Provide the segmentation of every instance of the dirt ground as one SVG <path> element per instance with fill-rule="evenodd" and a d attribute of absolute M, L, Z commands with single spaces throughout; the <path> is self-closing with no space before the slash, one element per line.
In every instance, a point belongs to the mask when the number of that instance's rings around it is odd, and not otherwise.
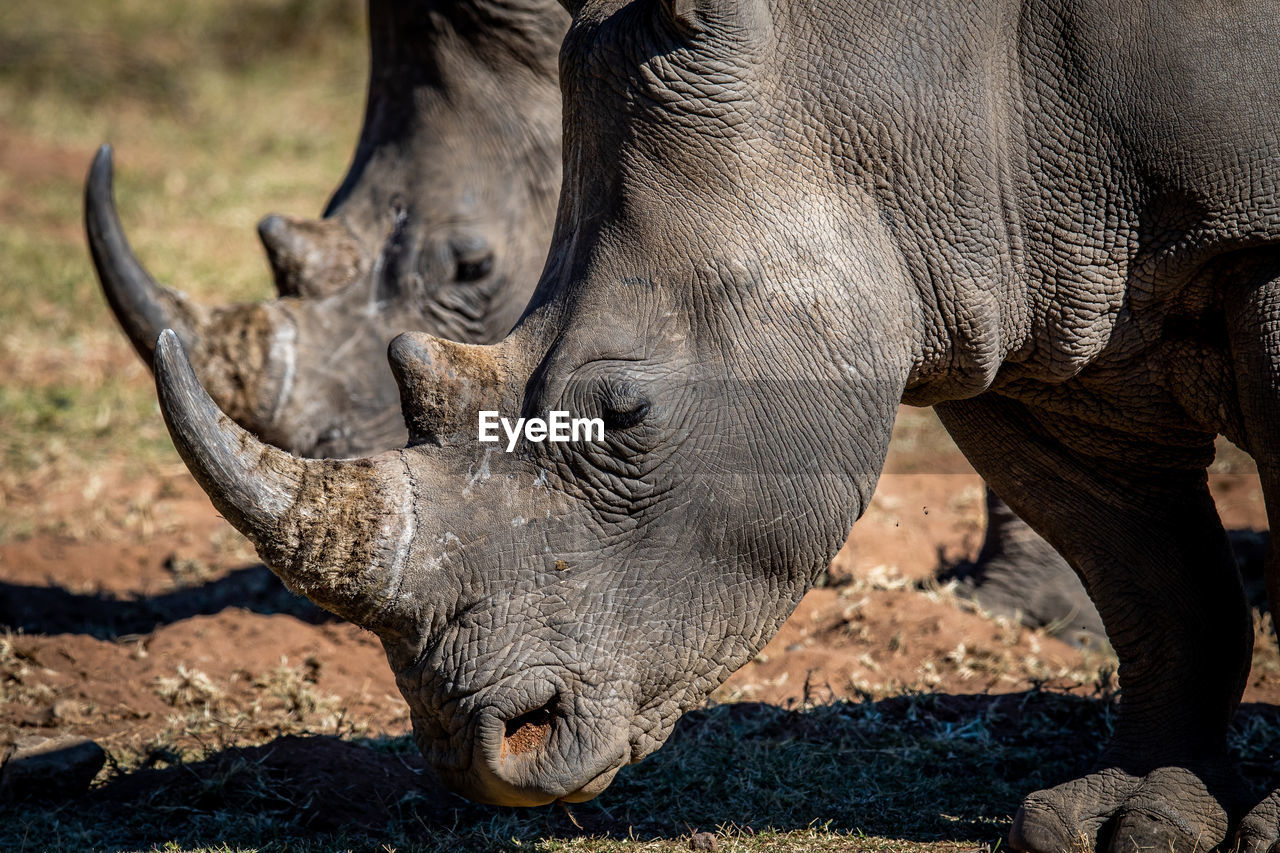
<path fill-rule="evenodd" d="M 247 545 L 215 512 L 184 470 L 176 467 L 138 479 L 102 473 L 89 490 L 40 496 L 46 512 L 64 517 L 61 533 L 42 533 L 0 546 L 0 738 L 79 734 L 96 740 L 110 756 L 95 797 L 130 803 L 157 784 L 159 768 L 209 758 L 221 771 L 254 753 L 283 775 L 300 772 L 323 793 L 308 808 L 313 829 L 386 817 L 385 806 L 348 796 L 352 786 L 384 792 L 388 803 L 407 778 L 421 785 L 422 762 L 408 747 L 389 764 L 353 749 L 350 738 L 401 739 L 408 731 L 408 715 L 375 638 L 294 598 L 260 565 Z M 1082 650 L 1012 622 L 976 613 L 931 580 L 943 564 L 975 555 L 983 526 L 981 485 L 926 412 L 904 409 L 894 450 L 873 502 L 834 562 L 825 585 L 810 592 L 774 640 L 715 694 L 714 703 L 759 703 L 796 710 L 844 699 L 878 700 L 923 692 L 948 696 L 1050 692 L 1085 696 L 1110 691 L 1114 661 L 1105 653 Z M 1256 479 L 1230 450 L 1212 483 L 1229 528 L 1263 529 L 1266 520 Z M 1280 703 L 1280 667 L 1265 633 L 1245 701 Z"/>

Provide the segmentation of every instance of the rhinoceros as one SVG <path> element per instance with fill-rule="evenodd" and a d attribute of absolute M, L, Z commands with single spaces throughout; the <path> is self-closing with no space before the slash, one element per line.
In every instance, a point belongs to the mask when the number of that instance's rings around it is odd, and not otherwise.
<path fill-rule="evenodd" d="M 1233 826 L 1228 811 L 1241 787 L 1224 742 L 1248 670 L 1253 633 L 1240 582 L 1205 481 L 1215 436 L 1223 433 L 1255 456 L 1270 505 L 1280 495 L 1272 466 L 1280 367 L 1275 247 L 1280 234 L 1280 81 L 1272 57 L 1280 34 L 1274 4 L 921 2 L 860 5 L 834 0 L 588 0 L 577 4 L 562 55 L 564 177 L 551 250 L 534 296 L 515 329 L 499 344 L 475 347 L 410 332 L 390 346 L 411 446 L 362 460 L 300 460 L 256 440 L 218 410 L 191 370 L 177 335 L 162 335 L 154 364 L 162 409 L 178 449 L 215 504 L 292 588 L 379 634 L 410 709 L 417 742 L 447 783 L 473 798 L 516 805 L 596 796 L 622 767 L 659 747 L 679 715 L 755 654 L 819 573 L 870 499 L 899 401 L 932 406 L 976 468 L 1083 576 L 1119 657 L 1122 694 L 1113 739 L 1097 771 L 1027 797 L 1014 820 L 1010 841 L 1017 850 L 1208 850 L 1236 831 L 1242 850 L 1265 851 L 1280 839 L 1280 797 L 1272 793 Z M 602 419 L 603 442 L 522 441 L 512 454 L 476 439 L 479 412 L 534 417 L 561 410 Z"/>
<path fill-rule="evenodd" d="M 406 437 L 384 347 L 400 330 L 415 329 L 474 344 L 495 341 L 511 327 L 536 283 L 533 261 L 549 239 L 559 175 L 559 100 L 554 60 L 569 17 L 556 1 L 513 4 L 370 1 L 372 69 L 368 104 L 355 161 L 319 221 L 267 215 L 258 226 L 280 300 L 208 310 L 156 282 L 133 254 L 114 206 L 110 147 L 99 150 L 86 185 L 86 223 L 92 254 L 108 302 L 139 353 L 149 365 L 158 331 L 171 326 L 181 334 L 199 374 L 221 407 L 241 425 L 279 447 L 310 457 L 362 455 L 403 446 Z M 1102 626 L 1077 577 L 1050 547 L 989 491 L 987 536 L 977 563 L 966 565 L 961 589 L 983 607 L 1065 635 L 1100 636 Z M 518 98 L 503 86 L 517 80 Z"/>
<path fill-rule="evenodd" d="M 113 204 L 111 149 L 100 149 L 86 183 L 86 228 L 95 265 L 109 304 L 137 350 L 150 365 L 156 337 L 167 326 L 180 334 L 207 387 L 240 424 L 280 447 L 311 456 L 357 456 L 404 445 L 406 439 L 394 381 L 386 362 L 386 345 L 395 334 L 411 328 L 470 342 L 498 341 L 514 324 L 532 291 L 549 238 L 559 188 L 560 108 L 556 61 L 570 16 L 553 0 L 369 0 L 371 70 L 365 116 L 352 164 L 320 220 L 306 222 L 272 214 L 258 226 L 281 299 L 209 309 L 155 282 L 132 253 Z"/>

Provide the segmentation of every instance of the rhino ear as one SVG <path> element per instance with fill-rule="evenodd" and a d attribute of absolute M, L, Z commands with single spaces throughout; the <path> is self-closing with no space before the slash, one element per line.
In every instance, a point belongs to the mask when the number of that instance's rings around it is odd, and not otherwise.
<path fill-rule="evenodd" d="M 662 4 L 667 15 L 678 28 L 685 33 L 694 34 L 705 32 L 709 13 L 713 10 L 708 7 L 729 6 L 733 4 L 728 2 L 721 3 L 714 0 L 662 0 Z"/>
<path fill-rule="evenodd" d="M 676 28 L 689 35 L 696 35 L 717 29 L 743 36 L 755 33 L 767 24 L 769 17 L 766 0 L 660 0 L 664 12 Z"/>

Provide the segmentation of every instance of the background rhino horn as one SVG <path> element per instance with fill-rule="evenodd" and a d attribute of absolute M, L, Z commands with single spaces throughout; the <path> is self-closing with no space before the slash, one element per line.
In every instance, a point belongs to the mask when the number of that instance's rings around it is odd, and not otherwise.
<path fill-rule="evenodd" d="M 257 440 L 220 410 L 196 377 L 177 335 L 167 329 L 157 341 L 154 370 L 161 409 L 173 441 L 188 468 L 224 517 L 253 542 L 265 563 L 293 590 L 342 617 L 385 636 L 405 634 L 416 618 L 416 603 L 400 597 L 408 549 L 416 530 L 412 509 L 413 491 L 406 465 L 395 452 L 364 460 L 304 460 Z"/>
<path fill-rule="evenodd" d="M 267 255 L 279 295 L 285 297 L 322 297 L 336 292 L 359 277 L 369 266 L 359 242 L 348 227 L 338 219 L 300 220 L 272 213 L 258 223 L 258 233 Z"/>
<path fill-rule="evenodd" d="M 112 154 L 110 146 L 102 145 L 96 154 L 86 182 L 85 195 L 85 226 L 95 268 L 105 295 L 117 319 L 137 351 L 147 363 L 151 364 L 157 336 L 166 328 L 174 329 L 189 345 L 194 345 L 200 323 L 199 309 L 184 295 L 159 285 L 136 258 L 120 223 L 114 200 Z"/>

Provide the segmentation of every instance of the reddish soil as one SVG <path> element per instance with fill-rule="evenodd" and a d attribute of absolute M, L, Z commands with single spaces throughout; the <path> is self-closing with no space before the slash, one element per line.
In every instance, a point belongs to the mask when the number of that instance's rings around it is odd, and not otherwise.
<path fill-rule="evenodd" d="M 121 505 L 145 493 L 146 525 L 97 525 L 70 538 L 44 535 L 0 546 L 0 621 L 12 630 L 0 637 L 0 738 L 68 732 L 93 737 L 121 764 L 131 766 L 224 750 L 251 747 L 291 733 L 403 735 L 408 731 L 408 714 L 377 642 L 370 634 L 332 619 L 289 594 L 260 566 L 186 475 L 167 472 L 148 481 L 106 480 L 91 499 L 46 499 L 50 512 L 92 516 L 95 507 Z M 832 566 L 829 585 L 813 590 L 767 648 L 717 692 L 715 699 L 789 704 L 865 695 L 880 697 L 911 689 L 960 694 L 1023 691 L 1034 685 L 1079 692 L 1095 691 L 1110 662 L 1033 631 L 961 608 L 950 594 L 925 584 L 943 562 L 974 555 L 982 532 L 982 484 L 945 445 L 931 461 L 893 455 L 888 471 L 952 470 L 954 474 L 886 473 L 867 513 Z M 1213 478 L 1225 520 L 1232 529 L 1266 527 L 1256 479 L 1245 473 Z M 1262 650 L 1246 701 L 1280 703 L 1280 671 L 1273 651 Z M 317 737 L 318 749 L 342 752 L 344 745 Z M 290 740 L 285 751 L 291 756 L 301 747 Z"/>

